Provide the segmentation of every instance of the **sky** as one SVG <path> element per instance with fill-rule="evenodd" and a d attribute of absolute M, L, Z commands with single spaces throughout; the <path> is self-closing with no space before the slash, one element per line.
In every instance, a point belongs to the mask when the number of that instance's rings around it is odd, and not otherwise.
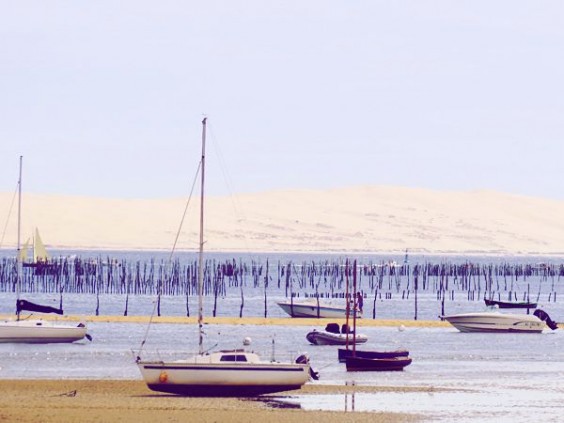
<path fill-rule="evenodd" d="M 564 200 L 561 165 L 564 135 L 564 3 L 557 1 L 376 1 L 295 0 L 273 1 L 81 1 L 0 1 L 0 191 L 13 192 L 17 183 L 19 155 L 24 155 L 23 188 L 26 192 L 116 198 L 163 198 L 184 196 L 189 193 L 200 157 L 201 119 L 208 116 L 206 179 L 210 196 L 292 189 L 330 189 L 361 185 L 392 185 L 447 191 L 487 190 Z"/>

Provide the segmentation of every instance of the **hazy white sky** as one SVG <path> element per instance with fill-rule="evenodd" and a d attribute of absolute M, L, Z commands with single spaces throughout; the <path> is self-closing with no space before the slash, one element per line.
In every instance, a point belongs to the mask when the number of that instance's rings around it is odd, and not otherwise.
<path fill-rule="evenodd" d="M 321 189 L 363 184 L 394 185 L 449 190 L 489 189 L 520 194 L 564 199 L 562 156 L 564 136 L 564 3 L 557 1 L 330 1 L 326 0 L 294 1 L 40 1 L 0 1 L 0 191 L 12 191 L 16 187 L 19 154 L 24 155 L 24 190 L 32 192 L 111 197 L 159 197 L 182 196 L 188 192 L 199 158 L 202 113 L 209 116 L 208 193 L 221 194 L 291 188 Z"/>

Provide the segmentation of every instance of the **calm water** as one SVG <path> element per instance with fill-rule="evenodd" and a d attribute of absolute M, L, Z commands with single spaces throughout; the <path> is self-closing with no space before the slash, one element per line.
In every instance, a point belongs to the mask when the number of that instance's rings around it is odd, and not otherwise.
<path fill-rule="evenodd" d="M 205 325 L 207 348 L 240 348 L 245 337 L 251 337 L 253 349 L 265 358 L 290 359 L 302 352 L 309 352 L 314 368 L 320 372 L 321 380 L 312 383 L 326 384 L 425 387 L 428 392 L 308 396 L 295 394 L 278 399 L 301 408 L 348 411 L 397 411 L 421 414 L 429 421 L 503 421 L 524 422 L 533 419 L 541 421 L 560 421 L 564 411 L 564 335 L 562 330 L 540 334 L 462 334 L 452 328 L 363 328 L 362 332 L 370 338 L 363 348 L 380 349 L 408 348 L 414 362 L 402 372 L 370 373 L 347 373 L 343 364 L 337 361 L 336 346 L 309 346 L 304 335 L 314 327 L 289 326 L 271 327 L 247 325 L 235 326 Z M 64 345 L 34 345 L 0 344 L 1 379 L 47 378 L 140 379 L 134 359 L 147 328 L 145 324 L 123 323 L 91 323 L 88 330 L 94 341 Z M 197 333 L 195 325 L 160 324 L 151 326 L 143 358 L 180 358 L 188 351 L 196 351 Z"/>
<path fill-rule="evenodd" d="M 253 338 L 252 348 L 265 358 L 290 359 L 302 352 L 309 352 L 314 368 L 322 374 L 318 384 L 350 384 L 384 386 L 408 386 L 429 388 L 424 392 L 305 396 L 298 393 L 278 399 L 292 406 L 307 409 L 326 409 L 350 412 L 367 411 L 397 411 L 421 414 L 429 421 L 485 421 L 498 422 L 561 421 L 564 414 L 564 335 L 562 330 L 540 334 L 461 334 L 453 328 L 362 328 L 369 339 L 365 349 L 409 349 L 413 363 L 402 372 L 374 373 L 347 373 L 343 364 L 337 362 L 336 346 L 310 346 L 304 336 L 314 327 L 292 326 L 292 320 L 288 317 L 288 325 L 272 327 L 247 325 L 235 326 L 205 325 L 207 348 L 240 348 L 245 337 Z M 0 344 L 0 379 L 48 378 L 141 379 L 134 360 L 147 329 L 147 325 L 131 323 L 91 323 L 88 329 L 94 341 L 63 345 L 36 345 Z M 151 326 L 143 354 L 145 358 L 179 358 L 187 352 L 197 350 L 197 330 L 194 325 L 159 324 Z M 396 296 L 391 300 L 376 300 L 377 318 L 413 319 L 414 301 Z M 66 314 L 93 315 L 96 307 L 96 296 L 67 294 L 62 297 Z M 433 292 L 419 295 L 418 312 L 419 319 L 435 320 L 442 307 Z M 244 316 L 261 316 L 264 312 L 264 299 L 262 290 L 247 289 L 245 293 Z M 100 299 L 100 314 L 123 315 L 126 297 L 120 295 L 102 295 Z M 475 311 L 483 308 L 482 300 L 458 297 L 445 302 L 445 312 Z M 129 315 L 149 315 L 154 307 L 154 298 L 146 296 L 130 296 L 128 309 Z M 162 315 L 186 316 L 186 299 L 182 297 L 163 297 L 161 305 Z M 238 294 L 219 299 L 218 315 L 238 315 L 241 301 Z M 564 310 L 559 302 L 548 302 L 542 306 L 556 321 L 564 321 Z M 4 293 L 0 295 L 0 313 L 13 313 L 15 298 L 14 294 Z M 284 295 L 267 297 L 268 314 L 272 317 L 287 317 L 274 303 Z M 58 306 L 59 295 L 42 294 L 33 300 Z M 364 312 L 371 316 L 373 303 L 367 299 Z M 192 315 L 196 310 L 196 301 L 190 297 L 189 306 Z M 206 315 L 211 313 L 211 300 L 206 298 Z M 561 290 L 559 280 L 554 289 Z"/>

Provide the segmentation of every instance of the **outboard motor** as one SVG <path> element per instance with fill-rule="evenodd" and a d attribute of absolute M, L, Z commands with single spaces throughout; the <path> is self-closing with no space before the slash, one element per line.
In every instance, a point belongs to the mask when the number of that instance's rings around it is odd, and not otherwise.
<path fill-rule="evenodd" d="M 309 358 L 307 354 L 302 354 L 296 358 L 295 362 L 298 364 L 308 364 L 309 362 Z M 310 372 L 310 377 L 314 380 L 319 380 L 319 373 L 313 369 L 310 364 L 309 374 Z"/>
<path fill-rule="evenodd" d="M 302 354 L 298 356 L 295 361 L 296 364 L 308 364 L 309 362 L 309 358 L 307 354 Z"/>
<path fill-rule="evenodd" d="M 536 309 L 533 314 L 534 315 L 540 319 L 540 320 L 545 322 L 548 327 L 553 330 L 555 330 L 558 328 L 558 324 L 552 320 L 546 312 L 540 309 Z"/>

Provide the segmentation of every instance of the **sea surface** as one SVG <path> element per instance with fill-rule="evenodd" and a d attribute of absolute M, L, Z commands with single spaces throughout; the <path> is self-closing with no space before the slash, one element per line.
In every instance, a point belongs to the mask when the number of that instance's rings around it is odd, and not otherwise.
<path fill-rule="evenodd" d="M 251 337 L 251 348 L 265 358 L 292 359 L 304 351 L 309 354 L 313 366 L 322 376 L 315 384 L 360 385 L 424 388 L 416 392 L 391 392 L 330 395 L 302 395 L 298 392 L 274 398 L 280 406 L 350 412 L 369 411 L 396 411 L 422 415 L 426 421 L 447 422 L 527 422 L 533 421 L 555 422 L 564 421 L 564 330 L 551 331 L 547 328 L 542 334 L 464 334 L 451 327 L 366 327 L 361 330 L 370 340 L 361 348 L 383 350 L 408 349 L 414 362 L 402 372 L 350 373 L 337 359 L 336 346 L 310 346 L 305 337 L 310 330 L 323 328 L 325 321 L 316 327 L 296 326 L 288 316 L 288 324 L 280 326 L 242 325 L 205 325 L 205 348 L 210 349 L 241 348 L 244 337 Z M 0 344 L 0 379 L 141 379 L 134 357 L 171 359 L 184 357 L 197 350 L 197 326 L 181 324 L 100 323 L 88 323 L 88 331 L 94 341 L 56 345 Z M 123 315 L 126 300 L 123 295 L 63 294 L 65 313 L 72 315 L 93 315 L 98 300 L 100 315 Z M 376 299 L 376 318 L 413 319 L 415 308 L 414 299 L 394 295 L 393 299 Z M 547 281 L 539 281 L 531 291 L 545 302 L 542 306 L 555 321 L 564 321 L 564 310 L 559 300 L 547 302 L 547 292 L 563 293 L 559 278 L 547 289 Z M 441 303 L 433 291 L 419 293 L 418 302 L 418 320 L 436 320 L 441 311 Z M 263 289 L 245 288 L 243 316 L 264 316 L 265 301 Z M 446 312 L 476 311 L 484 309 L 482 297 L 471 299 L 457 293 L 454 300 L 445 300 Z M 150 296 L 129 296 L 128 315 L 150 315 L 155 308 L 155 299 Z M 186 297 L 170 296 L 161 299 L 162 315 L 186 316 Z M 241 299 L 238 289 L 234 294 L 220 299 L 220 315 L 239 316 Z M 285 298 L 281 291 L 267 296 L 268 317 L 287 317 L 274 302 Z M 15 297 L 14 293 L 0 293 L 0 313 L 13 313 Z M 61 300 L 60 295 L 40 294 L 36 301 L 57 304 Z M 371 318 L 373 302 L 365 300 L 365 318 Z M 211 313 L 211 298 L 206 298 L 205 313 Z M 196 299 L 188 298 L 192 313 L 196 310 Z M 148 257 L 150 253 L 123 253 L 133 255 Z M 472 257 L 473 260 L 494 260 L 490 257 Z M 534 258 L 532 260 L 546 262 L 551 258 Z M 145 338 L 146 342 L 140 352 L 141 343 Z"/>

